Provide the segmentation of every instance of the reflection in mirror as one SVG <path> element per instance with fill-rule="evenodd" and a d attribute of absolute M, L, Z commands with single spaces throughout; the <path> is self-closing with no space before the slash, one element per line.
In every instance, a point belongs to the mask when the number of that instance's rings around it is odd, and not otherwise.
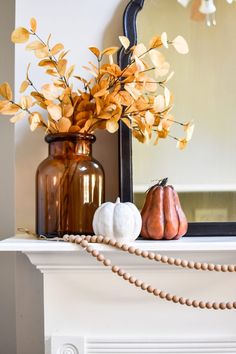
<path fill-rule="evenodd" d="M 184 122 L 194 120 L 195 130 L 192 140 L 185 150 L 179 151 L 175 146 L 175 141 L 170 138 L 159 142 L 157 146 L 140 144 L 133 138 L 133 182 L 134 200 L 141 209 L 146 191 L 153 182 L 164 177 L 169 177 L 169 183 L 174 185 L 179 194 L 183 208 L 190 222 L 201 221 L 236 221 L 236 162 L 233 155 L 236 150 L 236 113 L 235 109 L 236 101 L 236 23 L 235 19 L 236 8 L 221 0 L 215 1 L 217 9 L 217 25 L 209 28 L 202 22 L 196 22 L 191 19 L 190 13 L 191 9 L 182 7 L 176 0 L 145 0 L 143 8 L 138 15 L 137 22 L 138 41 L 148 44 L 149 38 L 166 31 L 170 40 L 181 34 L 188 41 L 190 52 L 185 56 L 179 55 L 172 47 L 168 50 L 162 49 L 175 74 L 167 86 L 174 95 L 174 103 L 173 114 L 176 120 Z M 181 130 L 177 130 L 174 135 L 180 136 Z"/>

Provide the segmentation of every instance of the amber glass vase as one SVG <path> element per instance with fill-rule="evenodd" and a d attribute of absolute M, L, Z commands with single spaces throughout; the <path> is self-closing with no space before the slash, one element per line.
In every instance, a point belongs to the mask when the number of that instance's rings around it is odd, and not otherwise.
<path fill-rule="evenodd" d="M 56 236 L 61 237 L 65 234 L 90 234 L 93 232 L 92 225 L 92 221 L 94 213 L 97 208 L 104 200 L 104 172 L 101 164 L 92 157 L 92 145 L 96 139 L 94 135 L 77 133 L 60 133 L 56 134 L 49 134 L 44 138 L 49 145 L 49 155 L 38 167 L 36 175 L 36 233 L 50 238 Z"/>

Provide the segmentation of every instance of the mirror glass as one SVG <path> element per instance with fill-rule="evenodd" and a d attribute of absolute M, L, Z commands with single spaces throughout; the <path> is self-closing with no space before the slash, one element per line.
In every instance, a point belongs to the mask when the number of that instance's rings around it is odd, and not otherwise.
<path fill-rule="evenodd" d="M 184 122 L 193 120 L 195 124 L 195 130 L 191 141 L 184 151 L 176 149 L 176 141 L 170 138 L 161 140 L 156 147 L 151 143 L 144 145 L 133 139 L 132 143 L 133 153 L 133 168 L 134 200 L 141 209 L 143 203 L 145 192 L 155 180 L 166 177 L 179 193 L 182 205 L 189 221 L 236 221 L 236 160 L 235 156 L 236 146 L 236 44 L 236 4 L 229 5 L 226 0 L 215 0 L 217 10 L 216 15 L 217 26 L 207 27 L 205 21 L 197 22 L 191 19 L 191 3 L 197 4 L 196 0 L 192 0 L 186 9 L 175 0 L 146 0 L 137 18 L 138 43 L 142 42 L 147 45 L 152 37 L 165 31 L 169 39 L 173 39 L 178 35 L 182 35 L 187 41 L 189 45 L 189 54 L 185 55 L 178 54 L 173 47 L 168 49 L 160 48 L 175 73 L 167 86 L 174 95 L 174 103 L 173 114 L 176 120 Z M 176 129 L 172 135 L 180 136 L 182 130 Z"/>

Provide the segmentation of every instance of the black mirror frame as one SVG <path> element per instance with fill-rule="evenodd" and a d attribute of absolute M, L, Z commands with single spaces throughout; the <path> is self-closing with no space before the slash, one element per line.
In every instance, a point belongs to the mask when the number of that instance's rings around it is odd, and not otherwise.
<path fill-rule="evenodd" d="M 132 164 L 132 135 L 130 130 L 121 121 L 119 132 L 119 157 L 120 191 L 119 189 L 121 200 L 124 202 L 133 202 L 133 187 Z M 189 223 L 188 232 L 185 237 L 204 236 L 236 236 L 236 222 L 195 222 Z M 128 4 L 124 12 L 123 19 L 123 28 L 124 36 L 129 38 L 131 46 L 135 45 L 137 42 L 137 36 L 136 21 L 138 13 L 142 10 L 145 0 L 131 0 Z M 122 47 L 118 55 L 118 61 L 121 68 L 125 67 L 129 60 L 129 56 Z"/>

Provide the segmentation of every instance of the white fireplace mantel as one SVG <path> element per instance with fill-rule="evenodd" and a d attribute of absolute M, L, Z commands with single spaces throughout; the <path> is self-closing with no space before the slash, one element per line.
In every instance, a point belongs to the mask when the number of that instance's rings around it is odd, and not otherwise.
<path fill-rule="evenodd" d="M 46 350 L 47 354 L 69 353 L 74 354 L 94 354 L 139 353 L 143 354 L 156 353 L 236 353 L 236 310 L 228 311 L 219 311 L 195 309 L 164 301 L 138 289 L 114 274 L 76 244 L 61 242 L 39 240 L 22 235 L 0 241 L 0 252 L 13 251 L 26 254 L 32 264 L 43 273 L 44 285 L 44 311 Z M 181 296 L 197 299 L 215 301 L 235 301 L 236 293 L 235 273 L 225 273 L 191 270 L 163 264 L 130 254 L 105 245 L 91 244 L 113 262 L 137 277 L 159 288 Z M 236 264 L 236 237 L 195 237 L 172 241 L 136 241 L 132 244 L 138 248 L 189 260 L 223 264 Z"/>

